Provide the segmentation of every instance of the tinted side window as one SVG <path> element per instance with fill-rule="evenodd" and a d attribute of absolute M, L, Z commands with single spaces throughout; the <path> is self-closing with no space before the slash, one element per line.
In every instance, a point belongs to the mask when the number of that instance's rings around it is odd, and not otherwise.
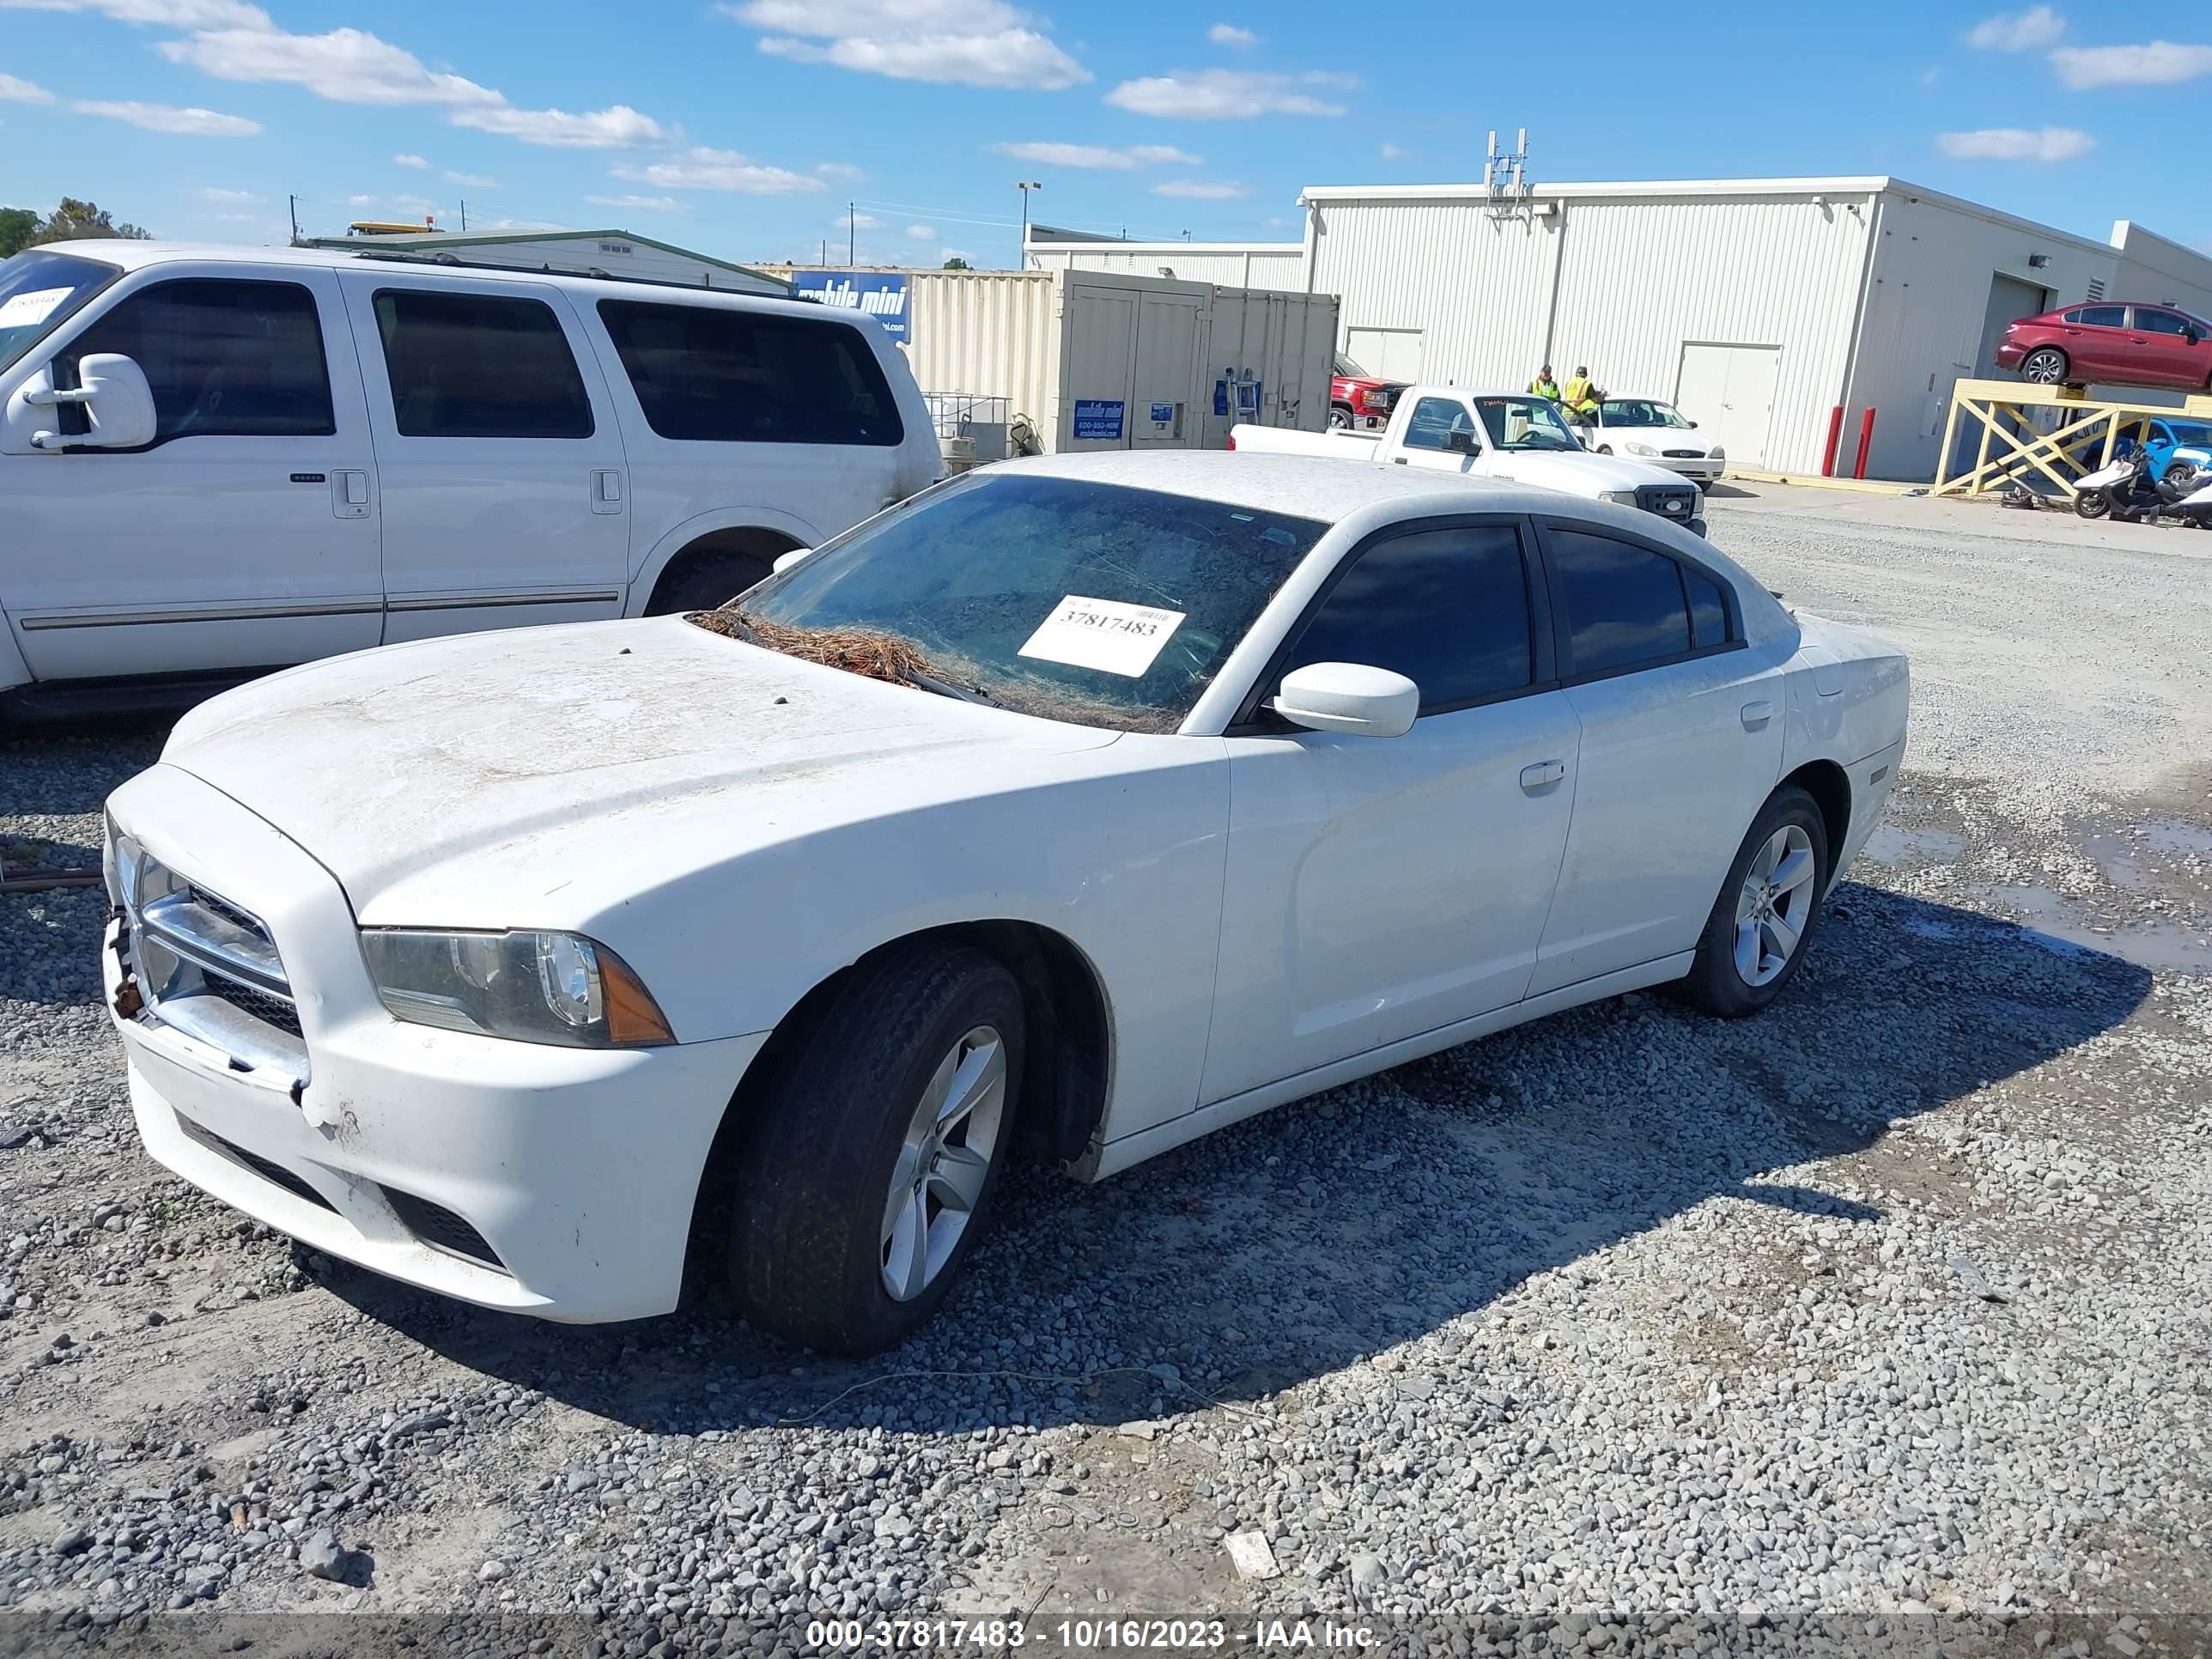
<path fill-rule="evenodd" d="M 91 353 L 120 353 L 132 358 L 145 373 L 156 405 L 156 441 L 204 435 L 329 436 L 336 430 L 323 339 L 313 294 L 297 283 L 221 280 L 180 280 L 149 288 L 124 300 L 67 349 L 73 363 Z"/>
<path fill-rule="evenodd" d="M 893 396 L 874 353 L 856 330 L 846 325 L 721 307 L 601 301 L 598 307 L 653 431 L 667 439 L 896 447 L 905 435 Z"/>
<path fill-rule="evenodd" d="M 2078 325 L 2081 320 L 2083 308 L 2076 307 L 2062 313 L 2060 319 L 2063 324 Z"/>
<path fill-rule="evenodd" d="M 2082 325 L 2118 328 L 2126 326 L 2126 307 L 2115 305 L 2082 307 L 2078 313 L 2078 323 Z"/>
<path fill-rule="evenodd" d="M 2189 326 L 2185 319 L 2176 313 L 2137 307 L 2135 313 L 2136 330 L 2180 337 Z"/>
<path fill-rule="evenodd" d="M 1727 643 L 1730 636 L 1725 600 L 1717 583 L 1703 574 L 1683 566 L 1681 575 L 1690 609 L 1693 647 L 1700 650 Z"/>
<path fill-rule="evenodd" d="M 1440 451 L 1447 448 L 1447 435 L 1455 430 L 1472 433 L 1474 427 L 1465 406 L 1457 399 L 1427 396 L 1418 400 L 1411 412 L 1402 442 L 1404 447 Z"/>
<path fill-rule="evenodd" d="M 1589 532 L 1555 528 L 1549 532 L 1554 599 L 1564 607 L 1571 637 L 1571 674 L 1577 677 L 1622 669 L 1685 653 L 1692 647 L 1691 620 L 1685 595 L 1682 568 L 1674 560 L 1638 546 Z"/>
<path fill-rule="evenodd" d="M 1518 533 L 1510 526 L 1482 526 L 1419 532 L 1373 545 L 1340 579 L 1291 651 L 1284 671 L 1319 662 L 1342 661 L 1386 668 L 1407 676 L 1419 687 L 1425 713 L 1525 688 L 1533 679 L 1529 609 Z"/>
<path fill-rule="evenodd" d="M 374 299 L 398 434 L 408 436 L 443 437 L 580 439 L 592 436 L 595 424 L 586 386 L 558 320 L 550 307 L 538 300 L 428 290 L 383 289 Z"/>

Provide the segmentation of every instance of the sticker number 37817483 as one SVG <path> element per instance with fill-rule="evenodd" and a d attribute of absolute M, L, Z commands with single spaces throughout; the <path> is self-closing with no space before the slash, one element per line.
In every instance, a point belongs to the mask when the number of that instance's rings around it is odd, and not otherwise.
<path fill-rule="evenodd" d="M 1064 598 L 1020 648 L 1019 655 L 1134 678 L 1144 675 L 1188 613 L 1071 594 Z"/>

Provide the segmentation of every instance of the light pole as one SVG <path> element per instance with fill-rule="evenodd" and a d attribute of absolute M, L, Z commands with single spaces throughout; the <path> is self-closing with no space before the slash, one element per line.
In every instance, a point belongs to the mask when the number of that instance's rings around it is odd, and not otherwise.
<path fill-rule="evenodd" d="M 1040 181 L 1018 181 L 1014 186 L 1022 193 L 1022 224 L 1020 252 L 1017 269 L 1026 270 L 1026 243 L 1029 218 L 1029 192 L 1042 190 L 1042 186 Z"/>

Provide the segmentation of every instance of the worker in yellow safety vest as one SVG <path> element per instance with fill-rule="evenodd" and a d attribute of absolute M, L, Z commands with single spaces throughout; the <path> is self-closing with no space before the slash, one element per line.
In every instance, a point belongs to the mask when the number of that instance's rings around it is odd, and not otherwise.
<path fill-rule="evenodd" d="M 1564 403 L 1571 416 L 1586 425 L 1594 422 L 1599 407 L 1600 396 L 1586 367 L 1578 367 L 1565 388 Z"/>
<path fill-rule="evenodd" d="M 1528 392 L 1532 394 L 1555 403 L 1559 402 L 1561 396 L 1560 387 L 1553 376 L 1552 366 L 1547 363 L 1543 365 L 1539 374 L 1529 384 Z"/>

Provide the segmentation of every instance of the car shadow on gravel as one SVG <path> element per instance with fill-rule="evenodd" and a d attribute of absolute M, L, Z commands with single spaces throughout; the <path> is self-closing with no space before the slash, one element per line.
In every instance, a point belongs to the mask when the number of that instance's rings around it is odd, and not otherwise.
<path fill-rule="evenodd" d="M 1807 1235 L 1878 1220 L 1882 1194 L 1926 1178 L 1924 1158 L 1831 1167 L 1875 1147 L 1893 1124 L 2063 1057 L 2130 1017 L 2152 984 L 2140 967 L 1975 913 L 1847 883 L 1790 990 L 1759 1018 L 1716 1022 L 1653 994 L 1610 1000 L 1474 1042 L 1254 1119 L 1091 1188 L 1040 1170 L 1013 1170 L 1001 1189 L 999 1220 L 936 1321 L 902 1348 L 868 1362 L 823 1361 L 746 1329 L 729 1310 L 708 1218 L 684 1309 L 665 1319 L 584 1330 L 483 1312 L 343 1268 L 329 1282 L 355 1305 L 462 1364 L 632 1427 L 678 1434 L 793 1424 L 953 1432 L 995 1425 L 1114 1424 L 1267 1394 L 1440 1330 L 1539 1273 L 1577 1264 L 1597 1307 L 1611 1300 L 1601 1251 L 1714 1201 L 1740 1200 Z M 2051 1111 L 2080 1109 L 2063 1074 L 2053 1074 Z"/>

